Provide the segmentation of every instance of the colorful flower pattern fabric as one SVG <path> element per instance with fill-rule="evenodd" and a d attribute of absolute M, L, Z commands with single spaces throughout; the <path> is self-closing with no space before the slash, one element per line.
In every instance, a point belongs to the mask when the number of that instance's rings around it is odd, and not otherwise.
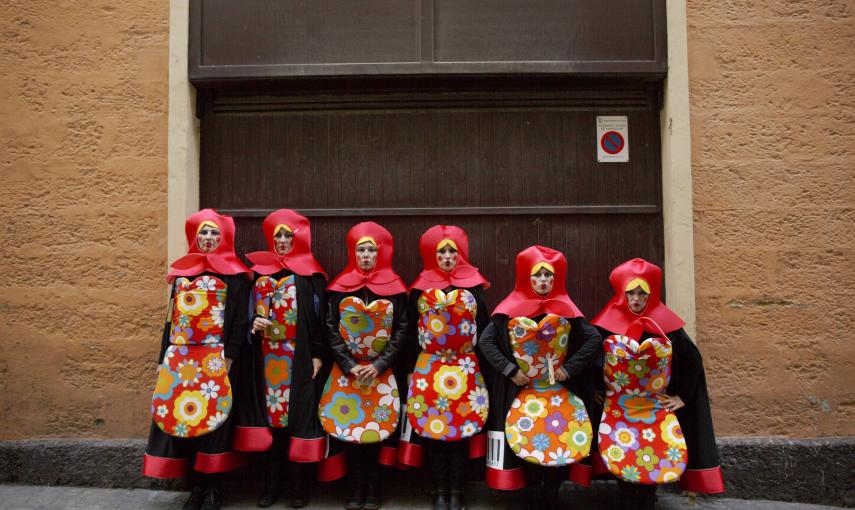
<path fill-rule="evenodd" d="M 297 310 L 296 285 L 294 274 L 278 280 L 267 276 L 259 277 L 254 286 L 255 313 L 271 321 L 271 325 L 262 332 L 262 346 L 263 368 L 266 385 L 265 398 L 268 424 L 275 428 L 286 428 L 288 424 L 288 412 L 297 330 Z"/>
<path fill-rule="evenodd" d="M 589 455 L 593 434 L 591 423 L 581 399 L 555 380 L 555 373 L 563 362 L 567 354 L 571 325 L 567 319 L 556 315 L 548 314 L 538 323 L 527 317 L 513 318 L 508 324 L 511 346 L 517 363 L 522 373 L 530 378 L 531 382 L 519 391 L 512 403 L 505 422 L 505 433 L 509 446 L 517 456 L 530 463 L 546 466 L 564 466 L 575 462 Z"/>
<path fill-rule="evenodd" d="M 183 277 L 176 279 L 174 292 L 169 343 L 159 370 L 157 383 L 152 396 L 151 411 L 155 422 L 160 429 L 172 436 L 190 438 L 205 435 L 219 428 L 229 415 L 232 405 L 232 392 L 224 358 L 223 331 L 227 286 L 221 279 L 205 275 L 192 280 Z"/>
<path fill-rule="evenodd" d="M 620 335 L 612 335 L 604 341 L 605 361 L 603 371 L 607 389 L 603 414 L 599 430 L 599 443 L 600 455 L 611 473 L 628 482 L 651 485 L 677 481 L 685 470 L 687 461 L 687 448 L 678 420 L 673 413 L 665 410 L 660 403 L 670 380 L 671 343 L 668 338 L 650 338 L 639 344 L 636 340 Z"/>
<path fill-rule="evenodd" d="M 419 319 L 418 336 L 421 349 L 408 387 L 407 416 L 412 427 L 421 436 L 436 440 L 455 441 L 471 437 L 483 429 L 487 417 L 489 404 L 487 391 L 474 350 L 477 333 L 476 319 L 477 309 L 476 299 L 472 293 L 464 289 L 453 290 L 446 294 L 441 289 L 428 289 L 418 300 Z"/>
<path fill-rule="evenodd" d="M 355 376 L 343 373 L 338 364 L 334 364 L 324 388 L 319 407 L 319 417 L 324 430 L 339 440 L 363 444 L 376 443 L 387 439 L 397 427 L 400 410 L 399 391 L 392 370 L 388 369 L 373 380 L 370 385 L 361 384 Z M 389 340 L 393 323 L 393 305 L 389 300 L 379 299 L 366 305 L 358 297 L 347 297 L 339 304 L 340 318 L 339 332 L 353 358 L 360 362 L 369 362 L 383 352 Z"/>

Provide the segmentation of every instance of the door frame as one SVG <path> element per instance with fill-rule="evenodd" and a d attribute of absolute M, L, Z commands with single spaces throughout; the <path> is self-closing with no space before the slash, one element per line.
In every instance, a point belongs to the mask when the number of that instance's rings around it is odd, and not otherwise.
<path fill-rule="evenodd" d="M 663 108 L 660 113 L 663 209 L 664 263 L 666 292 L 670 307 L 686 321 L 686 330 L 694 339 L 696 330 L 690 119 L 686 6 L 684 2 L 667 2 L 668 74 L 664 84 Z M 184 224 L 186 217 L 199 209 L 199 162 L 200 128 L 196 115 L 196 93 L 188 78 L 190 7 L 187 1 L 170 0 L 168 154 L 168 262 L 185 253 Z"/>

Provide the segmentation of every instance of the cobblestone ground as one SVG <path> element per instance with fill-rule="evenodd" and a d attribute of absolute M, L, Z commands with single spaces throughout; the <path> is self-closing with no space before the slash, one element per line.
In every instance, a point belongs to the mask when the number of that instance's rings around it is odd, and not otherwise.
<path fill-rule="evenodd" d="M 124 509 L 132 510 L 147 509 L 165 510 L 180 509 L 186 497 L 186 493 L 165 491 L 134 489 L 129 490 L 92 488 L 9 485 L 0 485 L 0 510 L 35 510 L 48 509 L 91 510 Z M 660 494 L 657 508 L 663 510 L 687 509 L 712 510 L 734 509 L 739 510 L 800 510 L 837 508 L 828 506 L 755 500 L 746 500 L 712 497 L 700 497 L 693 501 L 684 496 L 671 493 Z M 522 501 L 516 495 L 489 491 L 478 485 L 470 486 L 468 497 L 468 510 L 499 510 L 520 508 Z M 568 509 L 606 510 L 612 507 L 614 495 L 610 491 L 596 490 L 588 491 L 574 490 L 565 492 L 563 496 Z M 383 510 L 418 510 L 430 508 L 428 496 L 420 491 L 415 494 L 405 486 L 390 487 Z M 250 492 L 245 489 L 231 488 L 224 502 L 224 509 L 255 509 L 255 491 Z M 341 509 L 344 497 L 340 490 L 330 491 L 318 490 L 309 508 L 318 509 Z M 277 509 L 288 508 L 283 500 L 271 508 Z"/>

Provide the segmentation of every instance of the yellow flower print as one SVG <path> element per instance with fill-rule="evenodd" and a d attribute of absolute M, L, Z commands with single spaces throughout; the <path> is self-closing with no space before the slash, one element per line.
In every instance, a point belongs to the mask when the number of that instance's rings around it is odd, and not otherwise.
<path fill-rule="evenodd" d="M 682 449 L 686 449 L 686 443 L 679 423 L 676 417 L 672 414 L 667 414 L 665 418 L 660 425 L 661 435 L 662 439 L 670 446 L 676 447 Z"/>
<path fill-rule="evenodd" d="M 532 394 L 528 394 L 522 404 L 523 413 L 533 419 L 541 418 L 546 416 L 548 411 L 546 398 L 538 398 Z"/>
<path fill-rule="evenodd" d="M 444 365 L 440 367 L 434 376 L 433 384 L 433 388 L 439 395 L 444 396 L 451 400 L 457 400 L 468 390 L 467 379 L 460 367 Z"/>
<path fill-rule="evenodd" d="M 191 426 L 196 426 L 206 417 L 207 401 L 200 391 L 183 391 L 181 395 L 175 400 L 173 415 L 178 421 L 183 422 Z"/>
<path fill-rule="evenodd" d="M 196 291 L 181 292 L 177 297 L 177 308 L 182 314 L 194 316 L 198 315 L 204 311 L 208 306 L 207 293 Z"/>

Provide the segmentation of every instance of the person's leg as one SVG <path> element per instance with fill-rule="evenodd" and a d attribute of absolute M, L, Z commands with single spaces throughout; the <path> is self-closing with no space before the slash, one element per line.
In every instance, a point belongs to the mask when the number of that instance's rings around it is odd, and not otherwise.
<path fill-rule="evenodd" d="M 262 459 L 262 465 L 264 480 L 264 489 L 257 503 L 258 507 L 265 508 L 274 504 L 277 500 L 281 492 L 281 480 L 283 471 L 283 466 L 287 459 L 289 441 L 289 437 L 287 429 L 271 429 L 273 441 L 270 451 L 264 453 Z"/>
<path fill-rule="evenodd" d="M 464 507 L 465 466 L 468 456 L 468 450 L 469 446 L 468 441 L 458 441 L 447 444 L 448 452 L 448 459 L 447 463 L 449 475 L 449 510 L 462 510 Z"/>
<path fill-rule="evenodd" d="M 309 502 L 309 487 L 312 481 L 312 475 L 310 471 L 315 465 L 310 463 L 291 462 L 289 472 L 291 478 L 290 493 L 290 499 L 289 503 L 292 508 L 301 508 L 307 506 Z"/>
<path fill-rule="evenodd" d="M 540 466 L 535 465 L 527 462 L 522 463 L 526 481 L 525 494 L 525 508 L 528 510 L 544 510 L 544 503 L 542 499 L 543 475 Z"/>
<path fill-rule="evenodd" d="M 381 443 L 363 446 L 364 450 L 363 462 L 367 480 L 365 487 L 365 499 L 362 508 L 365 510 L 378 510 L 381 505 L 381 490 L 379 477 L 380 471 L 379 456 L 381 445 Z"/>
<path fill-rule="evenodd" d="M 345 446 L 348 463 L 349 476 L 351 485 L 351 493 L 345 504 L 345 510 L 361 510 L 365 501 L 365 482 L 367 478 L 367 474 L 365 470 L 365 458 L 368 446 L 351 443 L 346 443 Z"/>
<path fill-rule="evenodd" d="M 432 504 L 432 510 L 448 510 L 449 506 L 449 469 L 448 471 L 449 458 L 447 444 L 441 441 L 424 439 L 424 448 L 430 463 L 431 472 L 434 484 L 434 496 Z"/>
<path fill-rule="evenodd" d="M 543 492 L 543 500 L 547 508 L 559 510 L 564 507 L 560 495 L 560 488 L 566 474 L 566 468 L 560 467 L 542 467 L 544 479 Z"/>

